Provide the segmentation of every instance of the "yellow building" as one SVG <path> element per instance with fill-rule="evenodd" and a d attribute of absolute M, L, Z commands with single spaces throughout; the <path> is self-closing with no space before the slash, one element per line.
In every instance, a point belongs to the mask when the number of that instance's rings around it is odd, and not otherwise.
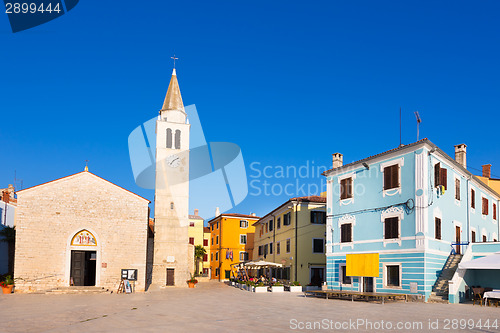
<path fill-rule="evenodd" d="M 188 230 L 189 244 L 196 246 L 197 245 L 204 246 L 205 244 L 204 239 L 205 241 L 204 226 L 204 219 L 199 216 L 198 209 L 194 209 L 194 215 L 189 215 L 189 226 Z M 204 272 L 203 268 L 204 266 L 202 262 L 200 262 L 199 267 L 198 275 L 202 275 Z M 206 257 L 202 259 L 208 261 L 208 256 L 204 256 Z M 194 264 L 196 265 L 196 259 Z M 196 273 L 196 266 L 195 270 Z"/>
<path fill-rule="evenodd" d="M 269 213 L 255 223 L 254 254 L 254 260 L 262 260 L 282 264 L 282 268 L 272 270 L 273 277 L 281 280 L 298 281 L 304 286 L 309 284 L 320 286 L 325 279 L 326 258 L 325 253 L 326 211 L 326 198 L 321 196 L 309 196 L 292 198 Z"/>
<path fill-rule="evenodd" d="M 489 165 L 483 165 L 482 168 L 482 176 L 477 176 L 480 180 L 491 188 L 498 193 L 500 193 L 500 179 L 492 178 L 491 175 L 491 164 L 487 164 Z"/>
<path fill-rule="evenodd" d="M 234 214 L 221 214 L 208 222 L 210 230 L 210 271 L 211 279 L 228 280 L 231 276 L 231 271 L 236 272 L 233 264 L 252 260 L 255 228 L 253 224 L 261 218 L 252 215 Z"/>
<path fill-rule="evenodd" d="M 209 243 L 210 237 L 211 232 L 209 227 L 204 227 L 204 239 L 203 243 L 206 253 L 203 259 L 203 271 L 202 275 L 208 277 L 210 273 L 210 263 L 209 259 L 210 251 L 210 247 Z"/>

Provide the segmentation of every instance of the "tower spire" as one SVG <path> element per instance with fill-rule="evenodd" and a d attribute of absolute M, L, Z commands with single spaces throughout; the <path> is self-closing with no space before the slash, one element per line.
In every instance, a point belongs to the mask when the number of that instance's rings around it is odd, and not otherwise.
<path fill-rule="evenodd" d="M 175 110 L 184 111 L 184 107 L 176 74 L 176 70 L 174 67 L 166 96 L 164 101 L 163 106 L 161 111 L 168 110 Z"/>

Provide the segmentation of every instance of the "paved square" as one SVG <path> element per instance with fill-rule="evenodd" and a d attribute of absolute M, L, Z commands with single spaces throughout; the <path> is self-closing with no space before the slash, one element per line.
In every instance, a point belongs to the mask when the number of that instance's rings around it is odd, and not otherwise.
<path fill-rule="evenodd" d="M 468 326 L 461 330 L 460 321 L 455 330 L 451 321 L 445 330 L 446 320 L 460 319 L 465 320 L 474 319 L 474 328 L 480 319 L 483 324 L 488 318 L 491 322 L 500 317 L 500 308 L 464 305 L 412 303 L 397 302 L 382 304 L 374 303 L 319 299 L 286 292 L 281 294 L 257 294 L 237 289 L 218 282 L 198 283 L 196 289 L 178 288 L 133 294 L 52 295 L 30 294 L 0 295 L 0 303 L 2 314 L 1 332 L 255 332 L 314 331 L 305 329 L 309 323 L 316 321 L 323 324 L 323 328 L 315 331 L 359 331 L 364 332 L 375 331 L 378 324 L 383 320 L 386 329 L 389 321 L 393 326 L 400 322 L 407 323 L 420 322 L 422 327 L 412 331 L 471 331 Z M 362 320 L 371 322 L 371 327 L 366 323 L 356 328 L 349 324 L 349 320 L 355 323 Z M 438 320 L 439 330 L 429 330 L 429 320 L 434 323 Z M 487 329 L 483 328 L 471 330 L 481 332 L 500 332 L 494 328 Z M 344 325 L 344 329 L 335 330 L 335 324 Z M 392 331 L 397 331 L 394 326 Z"/>

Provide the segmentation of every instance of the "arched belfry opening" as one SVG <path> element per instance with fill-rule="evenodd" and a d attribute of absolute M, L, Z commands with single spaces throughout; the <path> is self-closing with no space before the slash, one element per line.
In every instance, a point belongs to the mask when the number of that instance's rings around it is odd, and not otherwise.
<path fill-rule="evenodd" d="M 70 286 L 96 286 L 97 254 L 97 239 L 90 231 L 83 229 L 75 234 L 72 238 L 70 243 L 71 251 L 70 283 Z"/>

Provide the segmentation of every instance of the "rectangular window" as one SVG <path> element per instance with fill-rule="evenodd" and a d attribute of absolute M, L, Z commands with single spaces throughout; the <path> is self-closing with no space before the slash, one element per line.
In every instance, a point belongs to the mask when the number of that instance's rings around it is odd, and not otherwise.
<path fill-rule="evenodd" d="M 217 222 L 216 227 L 216 229 L 219 229 L 219 222 Z"/>
<path fill-rule="evenodd" d="M 213 261 L 213 253 L 211 253 L 211 261 Z"/>
<path fill-rule="evenodd" d="M 261 256 L 263 255 L 263 246 L 262 245 L 258 247 L 258 255 Z"/>
<path fill-rule="evenodd" d="M 211 229 L 213 232 L 214 228 L 214 224 L 211 225 Z"/>
<path fill-rule="evenodd" d="M 439 218 L 435 218 L 435 238 L 441 240 L 441 219 Z"/>
<path fill-rule="evenodd" d="M 215 260 L 218 261 L 219 259 L 219 254 L 217 251 L 215 254 Z"/>
<path fill-rule="evenodd" d="M 240 236 L 240 244 L 247 244 L 247 235 L 245 234 L 241 235 Z"/>
<path fill-rule="evenodd" d="M 399 176 L 399 166 L 400 165 L 397 164 L 390 166 L 384 168 L 384 190 L 387 190 L 400 187 Z"/>
<path fill-rule="evenodd" d="M 207 262 L 208 260 L 208 254 L 204 254 L 203 258 L 203 262 Z"/>
<path fill-rule="evenodd" d="M 281 219 L 279 216 L 277 219 L 277 229 L 280 229 L 281 227 Z"/>
<path fill-rule="evenodd" d="M 386 285 L 392 287 L 400 287 L 400 266 L 398 265 L 387 265 L 386 268 L 386 275 L 387 279 L 386 281 Z"/>
<path fill-rule="evenodd" d="M 219 236 L 216 236 L 216 244 L 219 244 Z"/>
<path fill-rule="evenodd" d="M 264 256 L 267 256 L 268 252 L 268 244 L 266 244 L 265 243 L 264 248 L 263 252 L 264 250 Z"/>
<path fill-rule="evenodd" d="M 271 221 L 270 219 L 269 224 L 269 231 L 273 231 L 274 224 L 272 219 Z"/>
<path fill-rule="evenodd" d="M 216 268 L 215 271 L 215 276 L 218 276 L 219 274 L 219 268 Z"/>
<path fill-rule="evenodd" d="M 492 211 L 493 215 L 493 219 L 496 220 L 497 220 L 497 207 L 495 203 L 493 203 L 493 209 L 492 207 L 493 213 Z"/>
<path fill-rule="evenodd" d="M 276 252 L 279 256 L 280 252 L 280 242 L 276 242 Z"/>
<path fill-rule="evenodd" d="M 225 279 L 230 279 L 231 270 L 225 270 Z"/>
<path fill-rule="evenodd" d="M 248 252 L 240 252 L 240 262 L 248 261 Z"/>
<path fill-rule="evenodd" d="M 434 172 L 435 178 L 434 176 L 435 183 L 435 187 L 442 185 L 445 189 L 446 191 L 447 187 L 447 169 L 441 168 L 441 167 L 440 163 L 436 163 L 434 168 Z"/>
<path fill-rule="evenodd" d="M 195 223 L 194 222 L 190 222 L 190 227 L 194 227 L 195 225 Z"/>
<path fill-rule="evenodd" d="M 248 221 L 244 220 L 240 220 L 240 228 L 247 228 L 248 226 Z"/>
<path fill-rule="evenodd" d="M 476 233 L 475 231 L 471 231 L 471 241 L 472 243 L 476 242 Z"/>
<path fill-rule="evenodd" d="M 194 245 L 194 237 L 189 237 L 189 244 Z"/>
<path fill-rule="evenodd" d="M 203 242 L 203 246 L 208 246 L 208 239 L 204 239 Z"/>
<path fill-rule="evenodd" d="M 488 215 L 489 201 L 489 200 L 483 197 L 482 200 L 482 214 L 484 215 Z"/>
<path fill-rule="evenodd" d="M 310 216 L 312 225 L 313 224 L 326 224 L 326 212 L 320 211 L 311 211 L 311 216 Z"/>
<path fill-rule="evenodd" d="M 352 198 L 352 178 L 349 177 L 349 178 L 342 179 L 340 182 L 340 196 L 341 200 L 346 199 Z"/>
<path fill-rule="evenodd" d="M 387 239 L 395 239 L 399 238 L 399 218 L 397 217 L 393 217 L 391 218 L 386 218 L 384 221 L 385 229 L 385 233 L 384 238 Z"/>
<path fill-rule="evenodd" d="M 290 225 L 291 223 L 291 215 L 289 211 L 288 213 L 284 214 L 283 217 L 283 225 Z"/>
<path fill-rule="evenodd" d="M 341 242 L 343 243 L 348 242 L 352 242 L 352 224 L 350 223 L 346 223 L 341 225 Z"/>
<path fill-rule="evenodd" d="M 211 245 L 214 245 L 214 239 L 212 236 L 211 241 Z"/>
<path fill-rule="evenodd" d="M 268 231 L 268 223 L 266 223 L 265 226 L 265 233 L 269 232 Z"/>
<path fill-rule="evenodd" d="M 290 239 L 287 239 L 286 242 L 286 253 L 290 253 L 291 249 L 290 250 L 291 246 L 291 242 Z"/>
<path fill-rule="evenodd" d="M 324 253 L 324 239 L 318 238 L 313 238 L 313 253 Z"/>
<path fill-rule="evenodd" d="M 341 284 L 345 284 L 350 285 L 352 282 L 351 277 L 346 275 L 346 266 L 344 265 L 342 266 L 340 266 L 341 282 Z"/>
<path fill-rule="evenodd" d="M 471 208 L 475 209 L 475 190 L 473 189 L 471 189 Z"/>
<path fill-rule="evenodd" d="M 273 244 L 272 241 L 269 245 L 269 254 L 273 254 Z"/>
<path fill-rule="evenodd" d="M 460 200 L 461 199 L 460 194 L 460 179 L 456 178 L 455 181 L 455 198 L 456 200 Z"/>

